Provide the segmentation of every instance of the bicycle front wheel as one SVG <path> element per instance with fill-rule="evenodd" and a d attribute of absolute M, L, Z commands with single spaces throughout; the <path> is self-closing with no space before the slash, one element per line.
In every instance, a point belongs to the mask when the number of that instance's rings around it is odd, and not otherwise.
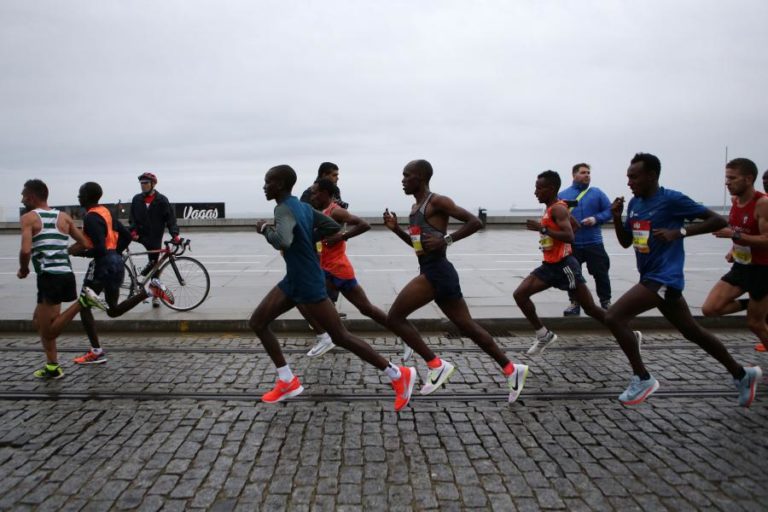
<path fill-rule="evenodd" d="M 210 290 L 210 280 L 208 272 L 198 260 L 185 256 L 180 256 L 168 260 L 160 269 L 155 277 L 159 278 L 172 295 L 172 301 L 164 297 L 160 297 L 163 304 L 171 309 L 179 311 L 188 311 L 194 309 L 204 302 Z"/>

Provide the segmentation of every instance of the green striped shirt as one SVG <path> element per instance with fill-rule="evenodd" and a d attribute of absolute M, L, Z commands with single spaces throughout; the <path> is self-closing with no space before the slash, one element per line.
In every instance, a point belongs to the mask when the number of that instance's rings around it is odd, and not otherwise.
<path fill-rule="evenodd" d="M 57 224 L 60 211 L 52 209 L 50 210 L 36 209 L 33 211 L 41 218 L 42 228 L 32 239 L 32 262 L 36 273 L 65 274 L 73 271 L 67 250 L 68 246 L 69 236 L 59 231 Z"/>

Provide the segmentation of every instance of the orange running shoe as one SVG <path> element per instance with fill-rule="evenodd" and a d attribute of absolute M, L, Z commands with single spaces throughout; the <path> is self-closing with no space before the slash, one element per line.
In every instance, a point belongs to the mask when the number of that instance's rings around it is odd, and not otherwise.
<path fill-rule="evenodd" d="M 175 301 L 173 293 L 157 278 L 150 279 L 149 288 L 149 295 L 162 300 L 170 304 L 174 304 Z M 153 307 L 155 307 L 154 302 L 153 303 Z"/>
<path fill-rule="evenodd" d="M 299 380 L 295 375 L 289 383 L 278 378 L 275 387 L 270 391 L 262 395 L 262 401 L 269 403 L 275 403 L 298 395 L 302 393 L 304 389 Z"/>
<path fill-rule="evenodd" d="M 398 412 L 404 408 L 409 403 L 415 382 L 416 373 L 414 369 L 403 366 L 402 365 L 399 369 L 401 374 L 400 378 L 391 382 L 392 386 L 396 393 L 395 402 L 395 411 Z"/>
<path fill-rule="evenodd" d="M 99 364 L 106 363 L 107 361 L 106 353 L 103 351 L 99 354 L 97 354 L 90 349 L 85 355 L 78 357 L 74 358 L 73 362 L 77 364 Z"/>
<path fill-rule="evenodd" d="M 762 352 L 766 352 L 767 350 L 765 344 L 761 342 L 759 342 L 755 345 L 754 349 L 755 351 Z"/>

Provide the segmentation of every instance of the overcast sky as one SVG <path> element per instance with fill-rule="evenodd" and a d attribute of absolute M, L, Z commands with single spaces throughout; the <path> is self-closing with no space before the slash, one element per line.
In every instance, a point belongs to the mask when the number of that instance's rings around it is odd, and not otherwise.
<path fill-rule="evenodd" d="M 593 165 L 593 182 L 610 196 L 629 195 L 624 176 L 630 159 L 637 150 L 656 153 L 662 161 L 662 183 L 708 204 L 722 204 L 724 155 L 753 158 L 762 172 L 768 167 L 768 29 L 768 1 L 751 1 L 382 1 L 20 0 L 0 1 L 0 170 L 3 180 L 0 204 L 8 221 L 14 218 L 24 180 L 36 176 L 49 183 L 52 204 L 75 203 L 78 185 L 91 179 L 104 186 L 104 201 L 128 200 L 139 191 L 136 175 L 148 169 L 159 175 L 158 189 L 174 201 L 225 201 L 229 217 L 272 211 L 261 190 L 266 169 L 286 162 L 299 172 L 298 194 L 312 182 L 320 162 L 330 160 L 341 166 L 341 192 L 353 212 L 404 211 L 410 203 L 399 185 L 402 168 L 410 159 L 427 158 L 435 167 L 432 190 L 449 195 L 471 211 L 480 206 L 496 211 L 538 206 L 532 192 L 536 173 L 554 168 L 570 183 L 570 166 L 583 160 Z"/>

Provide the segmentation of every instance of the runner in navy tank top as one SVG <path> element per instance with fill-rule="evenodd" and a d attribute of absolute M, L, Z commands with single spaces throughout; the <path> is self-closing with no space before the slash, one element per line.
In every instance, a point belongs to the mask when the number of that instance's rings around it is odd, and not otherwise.
<path fill-rule="evenodd" d="M 416 329 L 407 319 L 410 314 L 434 300 L 443 312 L 460 330 L 462 334 L 470 338 L 499 364 L 508 381 L 510 403 L 514 402 L 522 391 L 528 372 L 526 365 L 512 363 L 485 329 L 472 319 L 467 305 L 463 298 L 456 270 L 446 257 L 446 248 L 454 242 L 467 237 L 479 230 L 482 225 L 476 217 L 454 203 L 451 198 L 433 193 L 428 189 L 433 170 L 431 164 L 425 160 L 414 160 L 404 167 L 402 183 L 404 192 L 416 199 L 409 217 L 409 228 L 408 233 L 398 225 L 397 216 L 387 209 L 383 214 L 385 226 L 392 231 L 405 243 L 415 251 L 420 265 L 420 275 L 409 282 L 401 291 L 390 308 L 388 315 L 390 329 L 399 336 L 424 359 L 428 367 L 426 380 L 420 394 L 430 394 L 444 384 L 455 370 L 454 365 L 439 358 L 425 343 Z M 450 216 L 464 223 L 459 229 L 450 234 L 446 233 Z"/>

